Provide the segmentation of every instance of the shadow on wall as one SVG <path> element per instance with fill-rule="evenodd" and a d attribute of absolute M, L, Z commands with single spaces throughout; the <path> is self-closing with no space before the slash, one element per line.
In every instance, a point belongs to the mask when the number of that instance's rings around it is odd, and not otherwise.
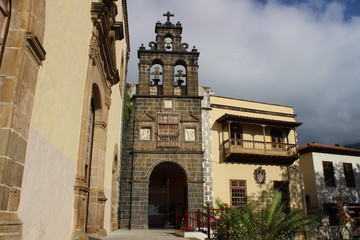
<path fill-rule="evenodd" d="M 287 169 L 286 170 L 284 169 L 282 173 L 282 179 L 289 182 L 289 189 L 290 207 L 291 209 L 302 208 L 300 209 L 305 208 L 305 201 L 304 190 L 303 175 L 300 169 L 297 165 L 291 165 L 287 167 L 282 167 Z"/>
<path fill-rule="evenodd" d="M 307 207 L 309 208 L 318 209 L 318 214 L 319 212 L 321 218 L 325 219 L 329 218 L 330 225 L 335 225 L 339 224 L 336 214 L 338 213 L 337 206 L 336 196 L 338 195 L 338 189 L 339 187 L 343 189 L 343 203 L 360 203 L 360 197 L 359 193 L 360 183 L 360 164 L 357 164 L 353 169 L 356 187 L 347 187 L 346 185 L 344 172 L 343 168 L 343 164 L 344 163 L 340 162 L 333 165 L 335 182 L 332 186 L 327 186 L 325 182 L 324 171 L 318 171 L 315 173 L 317 194 L 318 200 L 318 206 L 311 205 Z"/>
<path fill-rule="evenodd" d="M 343 190 L 343 194 L 345 198 L 346 202 L 353 203 L 360 203 L 360 197 L 358 190 L 360 186 L 360 164 L 358 164 L 353 169 L 355 180 L 356 187 L 346 187 L 345 177 L 342 162 L 333 165 L 335 181 L 335 186 L 326 186 L 325 183 L 324 175 L 323 171 L 319 171 L 315 173 L 317 192 L 319 203 L 320 206 L 323 203 L 336 203 L 335 197 L 336 197 L 338 193 L 337 190 L 340 186 Z"/>

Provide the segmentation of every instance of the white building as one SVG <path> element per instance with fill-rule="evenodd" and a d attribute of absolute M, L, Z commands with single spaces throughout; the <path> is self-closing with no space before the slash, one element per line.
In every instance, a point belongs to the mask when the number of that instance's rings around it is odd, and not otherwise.
<path fill-rule="evenodd" d="M 336 198 L 339 188 L 343 189 L 344 203 L 348 205 L 350 210 L 354 211 L 357 216 L 360 211 L 360 150 L 350 149 L 345 147 L 325 145 L 314 143 L 308 143 L 299 148 L 300 158 L 300 168 L 303 172 L 305 188 L 306 201 L 309 214 L 317 214 L 322 220 L 329 219 L 331 225 L 339 224 L 336 217 L 337 211 L 337 205 Z"/>

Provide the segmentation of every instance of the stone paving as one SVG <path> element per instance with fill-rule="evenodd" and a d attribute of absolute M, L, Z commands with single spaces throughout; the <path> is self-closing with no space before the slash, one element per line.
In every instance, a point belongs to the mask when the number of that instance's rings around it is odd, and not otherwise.
<path fill-rule="evenodd" d="M 148 230 L 140 229 L 128 230 L 123 229 L 119 230 L 116 230 L 112 232 L 108 233 L 109 234 L 105 237 L 100 239 L 105 240 L 143 240 L 141 239 L 148 240 L 197 240 L 197 238 L 184 238 L 174 235 L 174 229 L 152 229 Z"/>

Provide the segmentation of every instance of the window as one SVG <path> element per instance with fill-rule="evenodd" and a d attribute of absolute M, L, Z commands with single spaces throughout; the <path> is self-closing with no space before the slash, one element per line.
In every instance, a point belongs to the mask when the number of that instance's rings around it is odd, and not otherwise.
<path fill-rule="evenodd" d="M 238 207 L 246 205 L 246 181 L 244 180 L 230 180 L 230 188 L 231 206 L 236 207 Z"/>
<path fill-rule="evenodd" d="M 278 128 L 272 128 L 270 132 L 272 144 L 272 148 L 275 149 L 282 149 L 283 147 L 283 136 L 281 130 Z"/>
<path fill-rule="evenodd" d="M 289 187 L 289 182 L 287 181 L 274 181 L 274 190 L 281 192 L 282 196 L 282 203 L 286 204 L 285 205 L 285 212 L 289 212 L 290 210 L 290 204 Z"/>
<path fill-rule="evenodd" d="M 240 145 L 242 144 L 243 132 L 241 126 L 237 123 L 230 123 L 230 132 L 231 144 L 234 145 Z"/>
<path fill-rule="evenodd" d="M 334 171 L 332 162 L 329 162 L 323 161 L 323 168 L 324 174 L 325 186 L 330 187 L 335 187 L 335 182 Z"/>
<path fill-rule="evenodd" d="M 343 167 L 345 179 L 346 187 L 348 187 L 355 188 L 356 186 L 354 175 L 353 168 L 351 163 L 343 163 Z"/>
<path fill-rule="evenodd" d="M 0 66 L 5 46 L 6 39 L 9 27 L 10 18 L 11 12 L 11 4 L 10 0 L 0 0 Z"/>
<path fill-rule="evenodd" d="M 157 139 L 158 143 L 158 146 L 170 146 L 168 147 L 175 146 L 173 147 L 178 146 L 179 142 L 179 115 L 173 114 L 161 114 L 159 115 L 158 116 L 158 135 Z"/>

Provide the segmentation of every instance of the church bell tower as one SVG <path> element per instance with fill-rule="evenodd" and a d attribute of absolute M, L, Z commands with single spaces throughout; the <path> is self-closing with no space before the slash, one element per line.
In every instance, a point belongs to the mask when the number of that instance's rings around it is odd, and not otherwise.
<path fill-rule="evenodd" d="M 147 49 L 142 45 L 138 51 L 138 56 L 140 60 L 139 65 L 139 88 L 138 95 L 145 95 L 182 96 L 198 96 L 198 61 L 199 53 L 195 47 L 189 51 L 189 44 L 181 42 L 182 27 L 180 21 L 175 24 L 170 22 L 170 17 L 175 16 L 169 12 L 163 15 L 167 17 L 167 21 L 163 24 L 161 22 L 157 22 L 155 27 L 156 41 L 151 41 L 149 44 L 150 49 Z"/>
<path fill-rule="evenodd" d="M 175 226 L 175 212 L 184 213 L 186 209 L 192 211 L 202 207 L 203 199 L 203 186 L 202 165 L 203 157 L 202 144 L 201 103 L 202 98 L 198 93 L 198 61 L 199 53 L 195 47 L 189 50 L 189 45 L 182 42 L 182 27 L 180 22 L 174 24 L 169 19 L 175 16 L 169 12 L 163 15 L 168 19 L 165 23 L 157 22 L 155 28 L 156 40 L 150 42 L 148 50 L 142 44 L 138 51 L 139 65 L 139 82 L 137 86 L 136 93 L 132 98 L 134 113 L 127 126 L 124 135 L 126 149 L 123 153 L 122 162 L 120 208 L 120 227 L 141 228 Z"/>

